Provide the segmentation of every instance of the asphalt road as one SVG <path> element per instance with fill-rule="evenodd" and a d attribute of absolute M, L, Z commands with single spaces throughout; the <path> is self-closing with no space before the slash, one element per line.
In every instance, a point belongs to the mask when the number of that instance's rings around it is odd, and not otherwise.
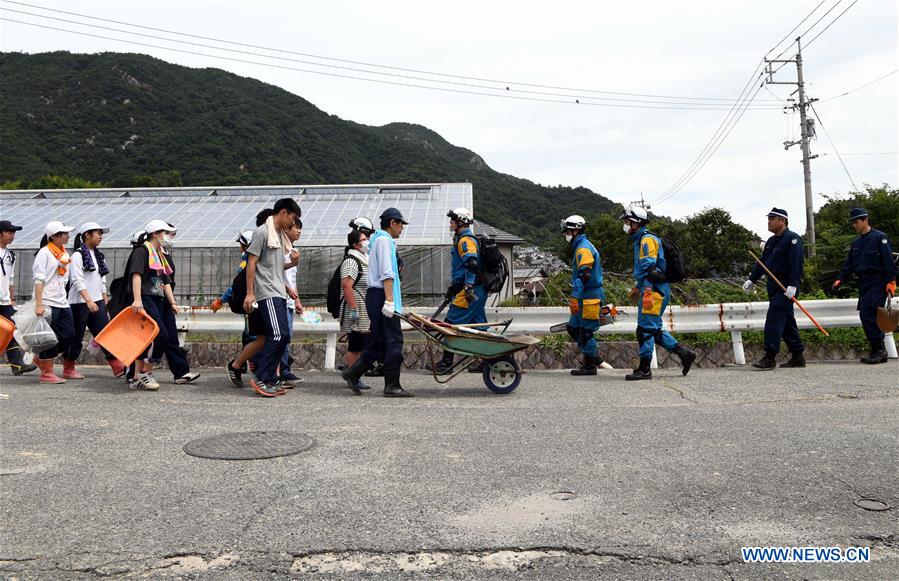
<path fill-rule="evenodd" d="M 422 373 L 404 374 L 404 385 L 418 396 L 409 400 L 379 398 L 380 378 L 371 393 L 354 398 L 333 373 L 311 373 L 299 388 L 271 401 L 228 386 L 220 370 L 205 370 L 195 386 L 164 385 L 159 392 L 132 392 L 99 368 L 87 369 L 88 379 L 57 386 L 38 386 L 35 376 L 15 378 L 0 370 L 0 430 L 0 575 L 10 578 L 184 577 L 247 579 L 298 576 L 315 579 L 491 579 L 664 578 L 668 579 L 831 578 L 885 579 L 899 577 L 899 366 L 892 360 L 888 365 L 816 364 L 805 369 L 756 372 L 743 368 L 697 370 L 684 378 L 675 370 L 660 370 L 653 382 L 625 383 L 622 371 L 607 371 L 595 378 L 573 378 L 562 372 L 529 372 L 514 395 L 498 396 L 487 391 L 479 376 L 466 374 L 444 387 Z M 302 432 L 315 438 L 316 447 L 296 455 L 265 460 L 225 461 L 191 457 L 181 450 L 190 440 L 224 433 L 275 430 Z M 871 562 L 861 564 L 745 564 L 741 546 L 870 546 Z M 866 511 L 853 504 L 860 497 L 878 498 L 895 508 L 884 512 Z"/>

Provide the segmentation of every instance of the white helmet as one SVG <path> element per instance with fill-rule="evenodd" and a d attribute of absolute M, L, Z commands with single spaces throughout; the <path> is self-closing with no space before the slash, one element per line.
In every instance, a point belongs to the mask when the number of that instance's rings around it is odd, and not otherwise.
<path fill-rule="evenodd" d="M 639 224 L 645 224 L 648 220 L 648 214 L 645 208 L 638 206 L 629 206 L 619 217 L 619 219 L 624 220 L 626 219 Z"/>
<path fill-rule="evenodd" d="M 472 212 L 467 209 L 468 208 L 460 207 L 452 210 L 447 213 L 446 216 L 453 220 L 462 224 L 468 225 L 472 224 L 474 220 Z"/>
<path fill-rule="evenodd" d="M 253 234 L 253 230 L 245 230 L 240 233 L 236 240 L 240 245 L 249 247 L 252 241 Z"/>
<path fill-rule="evenodd" d="M 582 216 L 578 215 L 572 215 L 567 218 L 562 220 L 560 225 L 561 231 L 563 233 L 567 230 L 581 230 L 585 229 L 586 225 L 586 221 Z"/>
<path fill-rule="evenodd" d="M 355 230 L 359 231 L 367 235 L 373 234 L 375 230 L 371 221 L 369 218 L 362 216 L 352 219 L 348 226 Z"/>
<path fill-rule="evenodd" d="M 140 237 L 148 232 L 142 228 L 131 235 L 131 246 L 137 246 L 140 242 Z"/>

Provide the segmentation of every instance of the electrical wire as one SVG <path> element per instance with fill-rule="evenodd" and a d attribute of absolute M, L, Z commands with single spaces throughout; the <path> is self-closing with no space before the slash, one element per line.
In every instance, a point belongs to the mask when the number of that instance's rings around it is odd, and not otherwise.
<path fill-rule="evenodd" d="M 899 69 L 895 69 L 890 72 L 883 75 L 873 80 L 846 92 L 824 99 L 820 99 L 820 102 L 824 102 L 833 100 L 853 93 L 876 83 L 886 78 L 899 72 Z"/>
<path fill-rule="evenodd" d="M 850 9 L 858 2 L 858 0 L 854 0 L 851 4 L 831 21 L 828 25 L 809 40 L 804 44 L 806 49 L 822 34 L 827 30 L 838 20 Z"/>
<path fill-rule="evenodd" d="M 824 4 L 826 0 L 822 0 L 819 4 L 813 8 L 811 12 L 804 18 L 789 32 L 765 54 L 766 58 L 770 54 L 782 43 L 788 38 L 809 18 L 817 11 L 820 6 Z M 781 52 L 779 56 L 774 58 L 776 59 L 790 48 L 788 44 L 788 48 Z"/>
<path fill-rule="evenodd" d="M 844 161 L 822 121 L 813 104 L 814 103 L 808 103 L 815 117 L 818 121 L 818 124 L 824 132 L 833 150 L 840 162 L 848 178 L 854 189 L 853 191 L 858 192 L 860 191 L 853 179 Z"/>
<path fill-rule="evenodd" d="M 136 24 L 79 13 L 49 8 L 38 5 L 12 0 L 2 0 L 7 3 L 34 8 L 46 11 L 159 32 L 227 44 L 304 57 L 384 69 L 473 81 L 487 82 L 502 85 L 491 89 L 502 90 L 514 85 L 526 87 L 567 91 L 574 94 L 564 97 L 579 97 L 590 93 L 597 94 L 693 101 L 716 101 L 724 107 L 734 99 L 728 98 L 694 97 L 598 90 L 531 83 L 444 73 L 345 59 L 288 50 L 181 32 Z M 65 21 L 85 26 L 97 26 L 89 24 Z M 373 71 L 363 71 L 372 74 L 390 74 Z M 427 79 L 428 82 L 446 82 L 436 79 Z M 320 63 L 311 63 L 317 66 L 331 66 Z M 184 42 L 173 39 L 164 39 L 173 42 Z M 43 15 L 33 15 L 38 17 L 51 18 Z M 139 34 L 131 32 L 121 31 L 130 34 Z M 220 50 L 228 50 L 220 47 L 215 47 Z M 276 58 L 269 55 L 264 55 L 268 58 Z"/>

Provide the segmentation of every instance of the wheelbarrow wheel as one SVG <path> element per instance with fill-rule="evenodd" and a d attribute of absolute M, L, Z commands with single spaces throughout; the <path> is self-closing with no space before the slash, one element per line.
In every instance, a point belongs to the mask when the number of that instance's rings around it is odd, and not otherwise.
<path fill-rule="evenodd" d="M 484 382 L 488 389 L 497 394 L 508 394 L 514 391 L 520 383 L 522 378 L 522 374 L 511 356 L 506 356 L 492 360 L 484 361 L 482 374 Z"/>

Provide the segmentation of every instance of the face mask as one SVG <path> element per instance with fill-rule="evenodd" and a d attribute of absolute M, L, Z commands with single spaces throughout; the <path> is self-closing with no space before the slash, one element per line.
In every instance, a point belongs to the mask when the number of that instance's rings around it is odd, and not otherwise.
<path fill-rule="evenodd" d="M 364 240 L 366 241 L 361 242 L 362 250 L 363 253 L 368 254 L 369 250 L 369 246 L 370 244 L 369 240 Z"/>
<path fill-rule="evenodd" d="M 174 237 L 164 235 L 162 239 L 162 245 L 167 249 L 171 249 L 174 245 L 175 242 Z"/>
<path fill-rule="evenodd" d="M 627 224 L 623 224 L 623 231 L 628 234 L 630 234 L 630 226 Z"/>
<path fill-rule="evenodd" d="M 571 234 L 567 234 L 566 232 L 565 237 L 566 241 L 569 243 L 573 240 L 573 236 Z"/>

